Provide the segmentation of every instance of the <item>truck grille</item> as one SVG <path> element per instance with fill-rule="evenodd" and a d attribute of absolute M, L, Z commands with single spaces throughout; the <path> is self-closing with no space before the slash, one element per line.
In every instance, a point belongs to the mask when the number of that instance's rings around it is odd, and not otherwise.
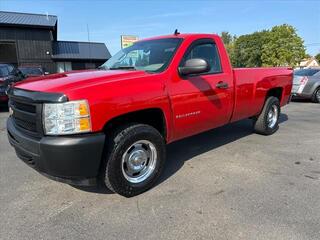
<path fill-rule="evenodd" d="M 41 138 L 44 134 L 42 120 L 42 108 L 44 103 L 60 103 L 67 102 L 69 98 L 65 95 L 60 93 L 51 93 L 32 91 L 17 88 L 13 87 L 10 87 L 7 92 L 9 97 L 9 105 L 12 110 L 11 119 L 15 126 L 26 133 L 36 138 Z"/>
<path fill-rule="evenodd" d="M 16 125 L 21 128 L 35 134 L 40 134 L 40 132 L 41 126 L 39 126 L 41 123 L 41 119 L 39 122 L 39 117 L 37 116 L 41 116 L 41 112 L 39 115 L 39 109 L 41 109 L 41 105 L 39 104 L 31 103 L 27 102 L 23 102 L 20 100 L 18 100 L 10 98 L 9 105 L 12 110 L 12 117 Z"/>
<path fill-rule="evenodd" d="M 12 101 L 12 105 L 17 109 L 27 112 L 34 113 L 36 113 L 36 107 L 35 105 L 22 103 L 23 102 Z"/>

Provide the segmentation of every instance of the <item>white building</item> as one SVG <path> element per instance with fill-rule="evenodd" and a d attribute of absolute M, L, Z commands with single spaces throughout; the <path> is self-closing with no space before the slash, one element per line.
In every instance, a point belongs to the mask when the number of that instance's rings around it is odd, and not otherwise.
<path fill-rule="evenodd" d="M 320 65 L 318 61 L 313 57 L 312 58 L 306 59 L 304 59 L 304 60 L 300 62 L 299 67 L 302 68 L 306 68 L 319 67 Z"/>

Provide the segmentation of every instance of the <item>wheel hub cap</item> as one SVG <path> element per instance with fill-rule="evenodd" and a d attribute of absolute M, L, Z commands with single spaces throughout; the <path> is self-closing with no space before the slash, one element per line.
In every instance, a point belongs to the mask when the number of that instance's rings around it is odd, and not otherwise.
<path fill-rule="evenodd" d="M 276 124 L 278 120 L 278 113 L 279 115 L 278 107 L 275 105 L 273 105 L 269 111 L 267 116 L 267 120 L 268 126 L 269 128 L 273 128 Z"/>
<path fill-rule="evenodd" d="M 157 152 L 155 146 L 150 141 L 144 140 L 140 140 L 131 145 L 125 152 L 122 157 L 122 162 L 121 164 L 123 176 L 131 183 L 139 183 L 145 181 L 154 171 L 156 165 L 157 157 Z"/>
<path fill-rule="evenodd" d="M 318 90 L 316 94 L 317 99 L 320 103 L 320 90 Z"/>
<path fill-rule="evenodd" d="M 128 167 L 135 171 L 141 171 L 147 162 L 148 158 L 147 153 L 143 150 L 134 150 L 130 155 L 128 159 Z"/>

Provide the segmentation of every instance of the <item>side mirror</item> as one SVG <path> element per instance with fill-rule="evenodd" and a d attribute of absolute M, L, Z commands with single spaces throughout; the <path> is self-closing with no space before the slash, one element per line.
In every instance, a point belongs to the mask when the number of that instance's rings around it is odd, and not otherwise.
<path fill-rule="evenodd" d="M 199 58 L 193 58 L 195 59 L 190 59 L 185 62 L 184 66 L 178 68 L 180 74 L 182 75 L 186 75 L 203 73 L 208 72 L 210 69 L 210 67 L 206 60 Z"/>

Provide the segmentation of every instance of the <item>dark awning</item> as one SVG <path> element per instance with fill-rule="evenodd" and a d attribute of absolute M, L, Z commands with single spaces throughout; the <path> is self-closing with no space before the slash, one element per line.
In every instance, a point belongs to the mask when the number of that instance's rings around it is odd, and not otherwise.
<path fill-rule="evenodd" d="M 66 59 L 75 60 L 99 60 L 104 61 L 108 60 L 111 56 L 109 51 L 104 43 L 100 43 L 78 42 L 62 41 L 58 41 L 53 43 L 53 54 L 52 58 L 57 60 L 61 59 L 62 60 Z"/>

